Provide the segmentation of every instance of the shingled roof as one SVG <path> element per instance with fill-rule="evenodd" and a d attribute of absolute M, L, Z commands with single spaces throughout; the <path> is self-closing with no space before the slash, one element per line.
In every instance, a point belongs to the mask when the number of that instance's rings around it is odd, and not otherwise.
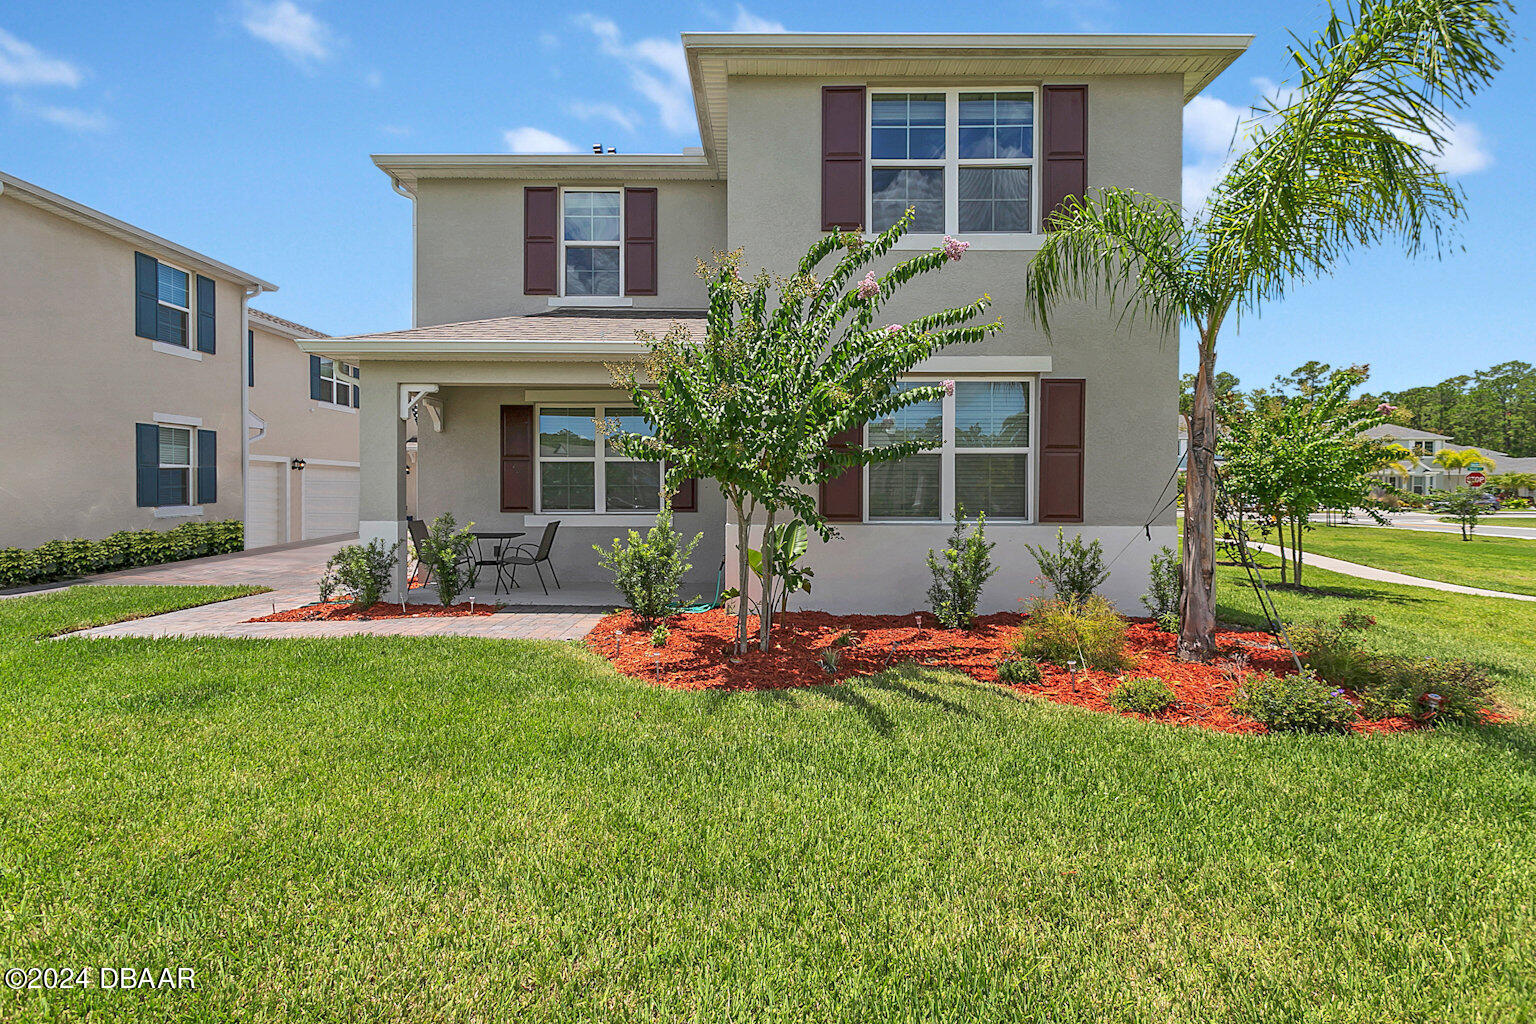
<path fill-rule="evenodd" d="M 398 331 L 340 337 L 334 340 L 350 342 L 394 341 L 401 342 L 504 341 L 529 342 L 634 342 L 637 329 L 659 336 L 665 334 L 674 323 L 683 324 L 694 338 L 703 339 L 708 314 L 705 310 L 594 309 L 556 309 L 540 313 L 443 324 Z"/>

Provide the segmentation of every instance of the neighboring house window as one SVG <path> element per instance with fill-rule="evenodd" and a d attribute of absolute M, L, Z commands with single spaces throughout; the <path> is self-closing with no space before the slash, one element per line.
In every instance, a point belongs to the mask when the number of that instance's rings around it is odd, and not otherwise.
<path fill-rule="evenodd" d="M 1024 380 L 957 381 L 955 395 L 910 405 L 866 426 L 866 443 L 874 448 L 918 440 L 936 449 L 903 459 L 869 464 L 866 474 L 868 520 L 938 520 L 950 518 L 958 501 L 968 518 L 984 511 L 992 519 L 1025 520 L 1029 518 L 1029 480 L 1031 384 Z M 921 386 L 910 382 L 902 388 Z"/>
<path fill-rule="evenodd" d="M 950 90 L 940 92 L 871 94 L 869 229 L 881 232 L 897 221 L 909 206 L 915 210 L 911 231 L 918 233 L 1033 233 L 1035 140 L 1034 93 L 1028 90 L 985 92 Z"/>
<path fill-rule="evenodd" d="M 321 357 L 320 362 L 320 401 L 346 407 L 353 407 L 353 388 L 358 386 L 354 380 L 353 367 L 349 364 Z"/>
<path fill-rule="evenodd" d="M 616 190 L 597 191 L 564 191 L 562 221 L 564 296 L 620 296 L 621 270 L 622 210 L 621 192 Z"/>
<path fill-rule="evenodd" d="M 184 347 L 189 346 L 190 293 L 189 286 L 190 276 L 187 272 L 160 262 L 157 269 L 157 339 L 163 343 Z"/>
<path fill-rule="evenodd" d="M 248 387 L 254 387 L 255 367 L 255 359 L 254 332 L 248 329 L 247 336 L 247 383 Z"/>
<path fill-rule="evenodd" d="M 616 406 L 540 407 L 537 412 L 538 444 L 539 507 L 541 512 L 659 512 L 662 475 L 660 462 L 629 459 L 615 452 L 598 435 L 597 420 L 615 423 L 626 432 L 645 435 L 651 432 L 636 408 Z"/>
<path fill-rule="evenodd" d="M 1431 441 L 1417 441 L 1413 443 L 1413 451 L 1416 456 L 1427 461 L 1433 459 L 1435 454 L 1435 442 Z"/>
<path fill-rule="evenodd" d="M 193 432 L 191 428 L 160 425 L 158 429 L 159 442 L 158 504 L 162 506 L 192 505 L 193 453 Z"/>

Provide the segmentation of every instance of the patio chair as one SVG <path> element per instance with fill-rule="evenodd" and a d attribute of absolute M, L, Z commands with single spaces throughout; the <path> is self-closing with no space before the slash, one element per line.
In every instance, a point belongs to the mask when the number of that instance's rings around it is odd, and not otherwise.
<path fill-rule="evenodd" d="M 557 588 L 561 587 L 550 557 L 550 553 L 560 521 L 556 520 L 547 524 L 536 548 L 531 544 L 516 545 L 503 557 L 502 564 L 512 568 L 511 585 L 516 585 L 516 567 L 520 565 L 530 565 L 534 567 L 546 596 L 549 592 L 543 578 L 540 563 L 549 565 Z"/>
<path fill-rule="evenodd" d="M 430 584 L 433 574 L 431 566 L 425 564 L 426 574 L 417 584 L 416 575 L 425 567 L 419 555 L 428 536 L 428 525 L 422 520 L 413 518 L 408 521 L 408 533 L 412 548 L 416 554 L 415 563 L 408 568 L 407 585 L 408 590 L 414 583 L 424 588 Z M 459 560 L 460 565 L 470 564 L 471 560 L 468 555 Z M 477 579 L 478 573 L 478 566 L 470 566 Z"/>

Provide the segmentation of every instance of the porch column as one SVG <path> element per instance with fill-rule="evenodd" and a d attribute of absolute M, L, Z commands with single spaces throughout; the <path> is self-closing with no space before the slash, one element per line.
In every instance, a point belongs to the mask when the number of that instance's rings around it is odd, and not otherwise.
<path fill-rule="evenodd" d="M 385 601 L 399 601 L 406 591 L 406 472 L 405 444 L 409 423 L 401 418 L 397 383 L 385 365 L 364 363 L 361 377 L 363 401 L 360 406 L 360 507 L 359 540 L 364 545 L 377 538 L 394 547 L 399 557 Z"/>

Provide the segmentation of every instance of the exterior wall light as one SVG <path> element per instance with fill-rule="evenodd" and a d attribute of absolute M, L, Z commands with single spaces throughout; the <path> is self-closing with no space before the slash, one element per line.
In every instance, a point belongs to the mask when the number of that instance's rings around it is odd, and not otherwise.
<path fill-rule="evenodd" d="M 296 471 L 302 471 L 306 465 L 306 461 L 302 458 L 296 457 L 291 460 L 291 468 Z"/>

